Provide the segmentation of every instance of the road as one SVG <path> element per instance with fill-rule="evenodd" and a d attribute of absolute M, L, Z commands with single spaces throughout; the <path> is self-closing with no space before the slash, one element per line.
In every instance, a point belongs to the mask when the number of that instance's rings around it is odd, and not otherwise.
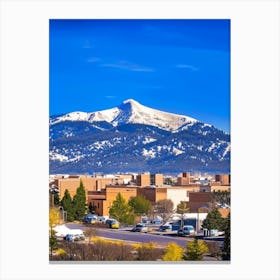
<path fill-rule="evenodd" d="M 173 236 L 172 234 L 159 235 L 152 233 L 143 233 L 133 232 L 129 231 L 129 228 L 112 229 L 106 228 L 98 228 L 97 231 L 97 235 L 101 237 L 112 239 L 127 241 L 127 242 L 144 243 L 154 242 L 156 245 L 161 246 L 166 246 L 169 242 L 174 242 L 181 246 L 185 247 L 187 243 L 187 241 L 192 240 L 194 240 L 192 238 L 184 237 L 178 237 L 174 232 Z M 79 224 L 67 224 L 67 228 L 68 227 L 72 229 L 80 229 L 84 230 L 89 227 Z"/>

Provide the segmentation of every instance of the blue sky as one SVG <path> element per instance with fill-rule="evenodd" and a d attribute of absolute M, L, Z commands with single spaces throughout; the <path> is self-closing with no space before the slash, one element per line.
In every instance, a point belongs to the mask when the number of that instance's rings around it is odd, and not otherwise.
<path fill-rule="evenodd" d="M 213 125 L 228 132 L 230 131 L 230 20 L 50 20 L 50 115 L 62 114 L 74 111 L 92 112 L 118 106 L 124 100 L 131 98 L 136 100 L 142 104 L 156 109 L 179 114 L 183 114 Z"/>

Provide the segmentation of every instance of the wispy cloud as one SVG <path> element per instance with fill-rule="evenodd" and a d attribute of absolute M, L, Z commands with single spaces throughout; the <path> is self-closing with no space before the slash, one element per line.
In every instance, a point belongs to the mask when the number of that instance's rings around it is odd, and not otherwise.
<path fill-rule="evenodd" d="M 91 57 L 87 59 L 87 62 L 91 63 L 95 62 L 100 61 L 100 58 L 98 57 Z"/>
<path fill-rule="evenodd" d="M 176 68 L 185 69 L 187 69 L 193 71 L 197 71 L 200 69 L 192 65 L 188 64 L 178 64 L 177 63 Z"/>
<path fill-rule="evenodd" d="M 116 98 L 116 96 L 108 95 L 104 97 L 108 99 L 112 99 Z"/>
<path fill-rule="evenodd" d="M 147 67 L 132 63 L 131 63 L 127 61 L 118 61 L 117 63 L 113 63 L 101 64 L 102 67 L 104 67 L 120 69 L 131 71 L 140 72 L 154 72 L 154 69 Z"/>

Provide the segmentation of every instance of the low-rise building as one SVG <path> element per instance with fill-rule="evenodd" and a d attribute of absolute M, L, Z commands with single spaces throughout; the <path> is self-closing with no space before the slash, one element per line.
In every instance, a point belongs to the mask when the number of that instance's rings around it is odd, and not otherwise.
<path fill-rule="evenodd" d="M 165 187 L 160 187 L 150 186 L 148 187 L 142 187 L 137 189 L 137 195 L 141 195 L 145 198 L 153 203 L 158 202 L 156 201 L 167 199 L 167 188 Z"/>
<path fill-rule="evenodd" d="M 136 185 L 141 187 L 152 186 L 150 185 L 158 186 L 162 186 L 163 184 L 163 174 L 153 174 L 146 173 L 142 174 L 138 174 L 136 177 Z"/>
<path fill-rule="evenodd" d="M 222 186 L 223 185 L 230 185 L 231 182 L 230 181 L 231 177 L 230 179 L 230 174 L 217 174 L 219 175 L 215 175 L 215 180 L 216 182 L 220 182 Z"/>
<path fill-rule="evenodd" d="M 58 186 L 60 199 L 63 197 L 66 189 L 68 190 L 72 198 L 75 194 L 77 189 L 80 185 L 81 180 L 86 191 L 86 193 L 89 191 L 99 191 L 106 188 L 107 185 L 121 185 L 125 183 L 128 183 L 131 179 L 132 181 L 132 175 L 128 175 L 104 176 L 98 176 L 78 175 L 69 175 L 71 176 L 60 178 L 58 178 L 54 180 L 54 184 Z"/>
<path fill-rule="evenodd" d="M 118 186 L 114 185 L 116 186 L 106 186 L 106 188 L 98 191 L 89 191 L 88 194 L 87 198 L 88 204 L 92 203 L 91 204 L 94 208 L 95 213 L 100 216 L 105 216 L 109 215 L 109 211 L 111 206 L 112 206 L 113 202 L 118 194 L 119 193 L 124 197 L 127 202 L 131 197 L 135 197 L 137 194 L 137 187 L 135 186 L 118 185 Z"/>
<path fill-rule="evenodd" d="M 190 210 L 191 213 L 198 212 L 200 211 L 198 210 L 202 208 L 204 209 L 208 208 L 210 203 L 213 201 L 213 194 L 210 192 L 189 192 L 189 203 L 188 203 Z"/>

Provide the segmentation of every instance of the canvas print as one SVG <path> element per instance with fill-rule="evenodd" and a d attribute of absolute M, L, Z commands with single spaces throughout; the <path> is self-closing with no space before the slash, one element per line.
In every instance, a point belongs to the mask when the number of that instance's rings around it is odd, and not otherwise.
<path fill-rule="evenodd" d="M 83 261 L 104 262 L 151 262 L 156 263 L 223 262 L 230 263 L 230 240 L 231 182 L 230 162 L 231 154 L 230 129 L 230 20 L 220 19 L 50 19 L 49 24 L 49 253 L 50 262 L 79 262 Z"/>

